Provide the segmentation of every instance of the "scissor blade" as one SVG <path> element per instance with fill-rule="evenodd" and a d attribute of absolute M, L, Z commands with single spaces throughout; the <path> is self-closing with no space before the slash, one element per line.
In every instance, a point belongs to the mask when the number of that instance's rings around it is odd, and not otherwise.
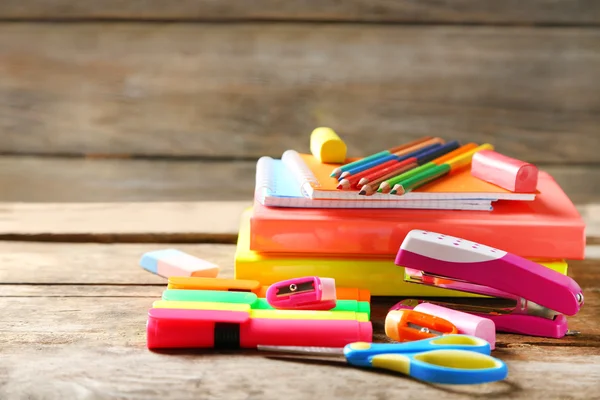
<path fill-rule="evenodd" d="M 329 356 L 336 357 L 343 356 L 344 352 L 344 348 L 324 347 L 315 347 L 293 346 L 279 346 L 257 345 L 257 349 L 260 351 L 264 351 L 284 353 L 299 354 L 311 354 L 323 356 Z"/>

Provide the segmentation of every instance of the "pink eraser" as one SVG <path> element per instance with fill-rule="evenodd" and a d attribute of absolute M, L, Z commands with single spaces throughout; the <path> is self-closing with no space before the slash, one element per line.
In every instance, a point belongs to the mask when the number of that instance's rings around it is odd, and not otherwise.
<path fill-rule="evenodd" d="M 490 343 L 491 349 L 495 349 L 496 335 L 496 328 L 494 322 L 489 319 L 455 310 L 429 303 L 423 302 L 414 307 L 414 310 L 417 311 L 442 318 L 452 323 L 457 329 L 459 333 L 478 337 L 485 340 Z"/>
<path fill-rule="evenodd" d="M 501 154 L 491 150 L 482 150 L 474 154 L 472 159 L 471 174 L 475 177 L 503 188 L 516 193 L 532 193 L 536 191 L 538 179 L 538 170 L 536 166 Z"/>
<path fill-rule="evenodd" d="M 164 249 L 145 253 L 141 258 L 140 265 L 145 269 L 156 274 L 167 278 L 172 277 L 197 277 L 216 278 L 220 268 L 216 265 L 175 249 Z"/>

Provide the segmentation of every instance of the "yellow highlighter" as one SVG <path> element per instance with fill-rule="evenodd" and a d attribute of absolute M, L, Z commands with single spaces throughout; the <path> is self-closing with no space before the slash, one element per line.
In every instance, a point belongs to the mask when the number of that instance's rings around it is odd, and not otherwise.
<path fill-rule="evenodd" d="M 249 304 L 237 303 L 206 302 L 184 301 L 178 301 L 158 300 L 153 303 L 153 308 L 161 308 L 184 309 L 206 310 L 229 311 L 238 311 L 247 312 L 251 310 L 251 306 Z"/>
<path fill-rule="evenodd" d="M 153 308 L 191 309 L 200 310 L 237 311 L 249 312 L 251 318 L 274 319 L 298 319 L 321 320 L 355 320 L 359 322 L 368 322 L 369 318 L 368 313 L 363 312 L 341 311 L 323 311 L 301 310 L 289 310 L 251 309 L 250 304 L 223 303 L 209 302 L 179 301 L 172 301 L 158 300 L 153 303 Z"/>

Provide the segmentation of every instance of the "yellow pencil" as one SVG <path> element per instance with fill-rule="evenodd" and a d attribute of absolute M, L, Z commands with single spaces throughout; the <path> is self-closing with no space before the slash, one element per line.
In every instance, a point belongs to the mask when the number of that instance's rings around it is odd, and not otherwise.
<path fill-rule="evenodd" d="M 479 151 L 486 150 L 494 150 L 493 146 L 490 144 L 484 144 L 476 148 L 451 159 L 441 164 L 420 173 L 399 182 L 393 187 L 390 193 L 393 194 L 402 195 L 432 181 L 448 174 L 456 170 L 467 166 L 471 163 L 473 155 Z"/>

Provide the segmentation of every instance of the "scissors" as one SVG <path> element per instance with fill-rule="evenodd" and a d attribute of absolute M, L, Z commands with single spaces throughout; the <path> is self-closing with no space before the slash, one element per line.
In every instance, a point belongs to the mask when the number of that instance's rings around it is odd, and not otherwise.
<path fill-rule="evenodd" d="M 357 342 L 349 344 L 342 348 L 285 346 L 257 346 L 258 350 L 275 352 L 305 354 L 317 354 L 323 356 L 345 357 L 348 364 L 359 367 L 370 368 L 379 368 L 398 372 L 429 383 L 450 384 L 476 384 L 493 382 L 505 379 L 508 373 L 506 364 L 502 361 L 490 356 L 491 351 L 490 344 L 482 339 L 468 335 L 453 334 L 444 336 L 403 343 L 377 343 Z"/>

